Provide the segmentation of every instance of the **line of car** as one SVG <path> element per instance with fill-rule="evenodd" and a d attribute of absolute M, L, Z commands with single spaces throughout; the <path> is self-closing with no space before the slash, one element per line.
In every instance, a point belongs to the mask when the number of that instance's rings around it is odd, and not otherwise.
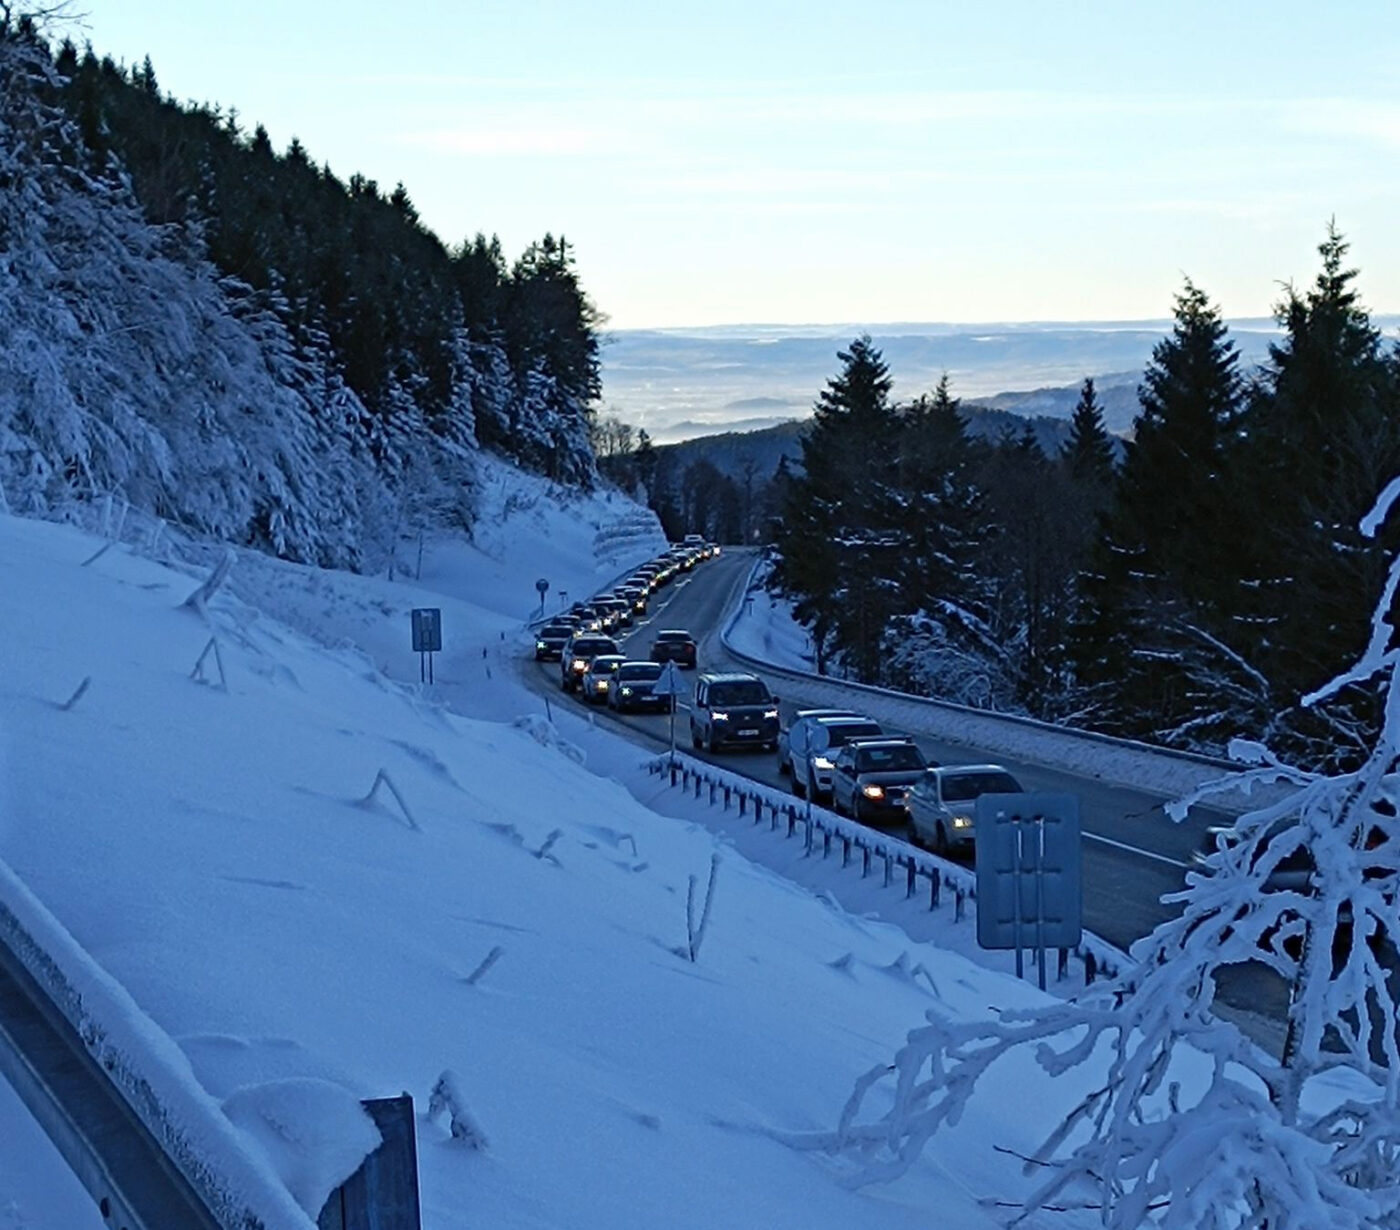
<path fill-rule="evenodd" d="M 616 589 L 575 605 L 540 628 L 536 634 L 535 659 L 560 661 L 560 687 L 566 692 L 579 692 L 582 700 L 621 711 L 674 711 L 675 696 L 654 694 L 666 662 L 674 661 L 682 668 L 696 668 L 698 651 L 695 639 L 687 630 L 667 629 L 656 632 L 648 660 L 629 660 L 612 634 L 632 625 L 637 615 L 646 613 L 651 594 L 680 574 L 721 553 L 718 544 L 706 543 L 697 535 L 688 535 L 684 541 L 640 568 Z"/>
<path fill-rule="evenodd" d="M 1005 767 L 994 764 L 941 765 L 926 758 L 909 736 L 889 735 L 874 718 L 850 710 L 812 709 L 798 711 L 776 740 L 780 772 L 791 776 L 794 793 L 815 802 L 828 802 L 834 810 L 868 824 L 907 830 L 912 841 L 946 855 L 974 849 L 976 800 L 983 793 L 1021 793 L 1024 788 Z"/>
<path fill-rule="evenodd" d="M 748 672 L 715 672 L 697 675 L 689 720 L 691 746 L 711 752 L 747 747 L 777 752 L 779 772 L 791 776 L 793 792 L 868 824 L 907 832 L 911 840 L 946 855 L 974 848 L 976 798 L 983 793 L 1019 793 L 1024 789 L 1008 770 L 997 764 L 940 765 L 927 759 L 909 736 L 891 735 L 870 716 L 844 709 L 800 709 L 783 725 L 778 699 L 759 676 Z M 646 611 L 649 596 L 680 573 L 719 553 L 719 548 L 692 536 L 641 568 L 617 589 L 575 606 L 538 630 L 535 651 L 536 660 L 559 660 L 561 689 L 620 712 L 675 712 L 676 696 L 654 694 L 666 663 L 697 669 L 697 640 L 683 629 L 660 629 L 653 638 L 647 661 L 627 658 L 612 634 Z"/>

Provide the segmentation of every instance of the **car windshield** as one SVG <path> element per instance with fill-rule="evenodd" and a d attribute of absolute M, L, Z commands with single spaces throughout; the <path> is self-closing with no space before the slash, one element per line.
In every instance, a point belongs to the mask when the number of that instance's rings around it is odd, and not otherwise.
<path fill-rule="evenodd" d="M 879 735 L 883 733 L 878 724 L 874 723 L 861 723 L 844 726 L 827 726 L 830 747 L 843 746 L 849 739 L 864 736 Z"/>
<path fill-rule="evenodd" d="M 947 775 L 944 779 L 942 793 L 945 801 L 966 801 L 974 799 L 984 793 L 1021 793 L 1022 788 L 1015 778 L 1005 771 Z"/>
<path fill-rule="evenodd" d="M 607 656 L 599 656 L 594 659 L 591 665 L 592 672 L 596 674 L 603 673 L 615 673 L 621 665 L 621 659 Z"/>
<path fill-rule="evenodd" d="M 615 653 L 618 645 L 609 638 L 595 638 L 591 637 L 576 639 L 571 646 L 572 653 L 578 656 L 594 656 L 606 653 Z"/>
<path fill-rule="evenodd" d="M 641 663 L 628 663 L 621 666 L 618 671 L 619 680 L 653 682 L 659 680 L 662 669 L 661 664 Z"/>
<path fill-rule="evenodd" d="M 754 705 L 763 705 L 769 703 L 771 697 L 766 685 L 758 680 L 714 684 L 710 690 L 710 704 L 719 706 Z"/>
<path fill-rule="evenodd" d="M 572 625 L 564 624 L 550 624 L 542 627 L 540 635 L 544 637 L 556 637 L 560 636 L 567 637 L 572 635 L 574 630 Z"/>
<path fill-rule="evenodd" d="M 856 765 L 858 771 L 863 772 L 897 771 L 922 769 L 925 765 L 924 758 L 915 746 L 907 744 L 863 748 L 857 752 Z"/>
<path fill-rule="evenodd" d="M 685 642 L 691 639 L 688 632 L 680 631 L 662 631 L 657 634 L 657 640 L 664 642 Z"/>

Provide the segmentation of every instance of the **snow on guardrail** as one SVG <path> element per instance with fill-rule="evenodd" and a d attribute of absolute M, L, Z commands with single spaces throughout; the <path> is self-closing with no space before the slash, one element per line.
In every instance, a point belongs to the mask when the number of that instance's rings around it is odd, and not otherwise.
<path fill-rule="evenodd" d="M 249 1144 L 197 1080 L 184 1053 L 164 1031 L 149 1018 L 115 979 L 102 969 L 8 867 L 0 861 L 0 939 L 73 1028 L 125 1100 L 221 1225 L 233 1230 L 315 1230 L 315 1221 L 299 1206 L 273 1169 L 250 1151 Z"/>
<path fill-rule="evenodd" d="M 861 694 L 869 715 L 886 725 L 923 731 L 939 739 L 985 752 L 1171 798 L 1185 797 L 1203 784 L 1241 771 L 1242 765 L 1206 755 L 1170 751 L 1124 738 L 1079 730 L 1032 718 L 997 713 L 805 671 L 767 661 L 735 646 L 733 637 L 745 611 L 744 596 L 756 588 L 754 577 L 764 560 L 760 556 L 721 627 L 720 642 L 735 659 L 800 686 L 802 707 L 849 706 L 852 690 Z M 1255 785 L 1252 795 L 1247 788 L 1211 797 L 1211 806 L 1227 812 L 1240 812 L 1280 800 L 1287 790 Z"/>
<path fill-rule="evenodd" d="M 969 916 L 968 906 L 976 900 L 975 873 L 917 848 L 890 834 L 882 833 L 809 803 L 799 807 L 788 794 L 768 788 L 751 779 L 680 754 L 667 752 L 644 762 L 648 772 L 696 798 L 727 810 L 734 806 L 741 817 L 751 815 L 754 826 L 767 822 L 772 832 L 803 840 L 806 855 L 826 859 L 839 855 L 843 869 L 857 865 L 863 878 L 880 874 L 884 888 L 903 889 L 906 899 L 926 895 L 930 911 L 951 900 L 955 922 Z M 1074 955 L 1082 962 L 1086 984 L 1101 976 L 1114 977 L 1129 960 L 1123 952 L 1086 930 Z M 1068 952 L 1061 949 L 1058 974 L 1060 981 L 1068 977 Z"/>

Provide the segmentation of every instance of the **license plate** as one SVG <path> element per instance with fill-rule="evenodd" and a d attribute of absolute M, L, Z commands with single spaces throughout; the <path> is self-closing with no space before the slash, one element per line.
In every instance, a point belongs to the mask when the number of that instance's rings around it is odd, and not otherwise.
<path fill-rule="evenodd" d="M 759 731 L 755 729 L 741 729 L 738 733 L 740 737 L 756 737 L 759 733 Z"/>

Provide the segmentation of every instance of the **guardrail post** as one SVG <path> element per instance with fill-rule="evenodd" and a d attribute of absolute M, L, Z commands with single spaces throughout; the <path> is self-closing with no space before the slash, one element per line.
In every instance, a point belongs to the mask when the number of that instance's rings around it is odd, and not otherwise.
<path fill-rule="evenodd" d="M 851 840 L 849 835 L 842 834 L 843 847 L 842 864 L 843 869 L 849 865 L 851 844 Z"/>
<path fill-rule="evenodd" d="M 1095 980 L 1097 972 L 1097 959 L 1092 949 L 1086 949 L 1084 956 L 1085 976 L 1085 986 L 1092 984 Z"/>
<path fill-rule="evenodd" d="M 916 889 L 917 868 L 914 860 L 911 856 L 907 861 L 906 866 L 907 874 L 906 895 L 906 899 L 912 898 Z"/>
<path fill-rule="evenodd" d="M 700 772 L 698 770 L 695 774 L 694 791 L 694 797 L 699 798 L 701 793 L 702 779 Z"/>
<path fill-rule="evenodd" d="M 673 789 L 677 783 L 677 778 L 678 764 L 673 760 L 670 765 L 670 784 Z"/>
<path fill-rule="evenodd" d="M 884 878 L 883 887 L 887 888 L 891 886 L 892 876 L 892 866 L 891 857 L 888 848 L 882 851 L 884 859 Z"/>
<path fill-rule="evenodd" d="M 774 802 L 770 802 L 771 813 L 770 818 L 770 831 L 776 831 L 777 827 L 779 812 L 779 805 Z"/>
<path fill-rule="evenodd" d="M 746 813 L 747 794 L 742 790 L 738 792 L 738 806 L 739 814 L 742 818 Z"/>
<path fill-rule="evenodd" d="M 827 858 L 830 854 L 831 842 L 831 831 L 823 827 L 823 859 Z"/>
<path fill-rule="evenodd" d="M 716 803 L 716 791 L 717 789 L 715 781 L 711 781 L 709 785 L 709 805 L 712 806 Z"/>
<path fill-rule="evenodd" d="M 810 814 L 806 817 L 805 828 L 804 857 L 810 857 L 812 851 L 813 839 L 813 824 Z"/>
<path fill-rule="evenodd" d="M 869 847 L 862 845 L 862 879 L 867 878 L 870 870 L 870 856 L 871 852 Z"/>
<path fill-rule="evenodd" d="M 731 804 L 731 787 L 727 784 L 723 787 L 724 799 L 724 808 L 727 812 Z"/>
<path fill-rule="evenodd" d="M 964 912 L 965 893 L 960 887 L 955 890 L 955 921 L 962 921 Z"/>
<path fill-rule="evenodd" d="M 940 905 L 941 887 L 941 872 L 936 867 L 930 874 L 931 887 L 930 898 L 930 911 L 935 909 Z"/>
<path fill-rule="evenodd" d="M 787 819 L 787 835 L 790 839 L 794 834 L 797 820 L 796 808 L 789 804 L 786 809 Z"/>
<path fill-rule="evenodd" d="M 1057 981 L 1064 981 L 1068 974 L 1069 949 L 1061 946 L 1058 950 L 1057 975 Z"/>

